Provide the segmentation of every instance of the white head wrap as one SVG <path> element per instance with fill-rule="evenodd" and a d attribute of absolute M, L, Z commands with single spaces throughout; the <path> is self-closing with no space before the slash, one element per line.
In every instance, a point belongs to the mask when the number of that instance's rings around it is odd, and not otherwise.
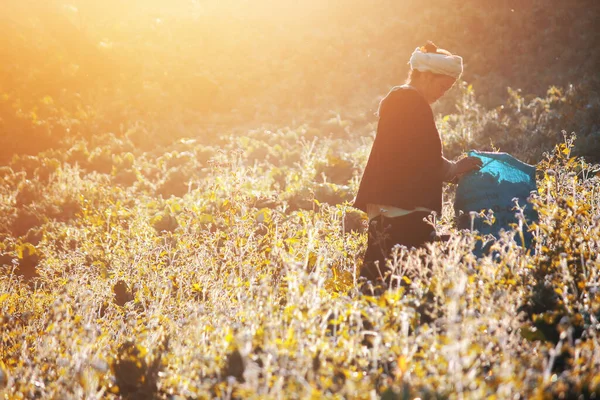
<path fill-rule="evenodd" d="M 428 53 L 422 52 L 420 48 L 416 48 L 412 54 L 409 62 L 412 70 L 417 70 L 423 72 L 429 71 L 430 72 L 450 76 L 456 79 L 462 74 L 463 68 L 463 62 L 462 57 L 455 55 L 448 55 L 433 53 Z"/>

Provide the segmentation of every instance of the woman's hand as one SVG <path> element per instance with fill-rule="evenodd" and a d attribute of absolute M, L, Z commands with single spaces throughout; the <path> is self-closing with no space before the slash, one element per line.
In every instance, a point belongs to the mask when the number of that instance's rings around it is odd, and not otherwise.
<path fill-rule="evenodd" d="M 466 173 L 473 171 L 477 171 L 482 167 L 482 162 L 480 158 L 476 157 L 466 157 L 456 162 L 454 167 L 454 171 L 455 176 L 460 176 Z"/>

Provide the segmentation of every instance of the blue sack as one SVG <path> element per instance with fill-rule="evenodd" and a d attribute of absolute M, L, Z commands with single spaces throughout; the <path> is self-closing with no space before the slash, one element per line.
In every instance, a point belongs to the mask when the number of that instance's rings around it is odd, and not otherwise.
<path fill-rule="evenodd" d="M 482 166 L 479 171 L 466 174 L 459 180 L 454 205 L 457 221 L 457 228 L 462 229 L 471 229 L 472 225 L 481 235 L 492 234 L 497 238 L 501 229 L 510 230 L 510 223 L 519 223 L 516 214 L 514 198 L 518 199 L 519 207 L 525 207 L 524 216 L 528 223 L 537 221 L 538 217 L 532 205 L 526 202 L 532 191 L 536 191 L 535 167 L 520 161 L 506 153 L 501 153 L 470 151 L 468 156 L 481 158 Z M 472 221 L 471 212 L 478 212 L 490 209 L 494 211 L 495 223 L 491 225 L 485 223 L 483 218 L 477 217 Z M 519 235 L 515 235 L 517 242 L 527 248 L 531 245 L 532 236 L 524 226 L 524 244 Z M 481 255 L 486 249 L 477 248 L 475 252 Z"/>

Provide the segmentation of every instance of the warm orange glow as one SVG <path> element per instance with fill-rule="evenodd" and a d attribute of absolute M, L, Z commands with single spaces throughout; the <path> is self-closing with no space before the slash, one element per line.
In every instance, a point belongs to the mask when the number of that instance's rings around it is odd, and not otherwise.
<path fill-rule="evenodd" d="M 195 399 L 536 398 L 600 398 L 600 300 L 600 150 L 599 1 L 367 0 L 0 0 L 0 399 Z M 410 53 L 429 40 L 464 59 L 462 79 L 421 73 L 412 74 L 414 89 L 392 87 L 406 82 Z M 462 156 L 470 150 L 504 152 L 536 166 L 537 191 L 530 180 L 510 186 L 488 164 L 469 185 L 468 174 L 482 161 Z M 427 104 L 453 84 L 452 88 L 430 110 Z M 505 229 L 495 238 L 480 227 Z M 490 253 L 481 259 L 474 250 L 489 246 Z"/>
<path fill-rule="evenodd" d="M 463 76 L 490 105 L 498 105 L 504 100 L 507 85 L 544 92 L 550 84 L 557 84 L 556 75 L 541 64 L 531 65 L 534 70 L 513 67 L 522 63 L 519 53 L 540 61 L 551 54 L 536 42 L 529 20 L 544 16 L 533 4 L 511 9 L 496 3 L 482 8 L 475 4 L 453 7 L 441 0 L 425 4 L 411 1 L 317 0 L 228 0 L 222 1 L 168 0 L 70 0 L 32 1 L 4 0 L 0 22 L 0 103 L 4 120 L 30 118 L 37 123 L 30 129 L 52 131 L 52 142 L 63 137 L 77 135 L 88 137 L 98 129 L 117 132 L 141 121 L 149 122 L 156 129 L 178 125 L 216 132 L 224 127 L 259 126 L 265 123 L 305 121 L 313 114 L 320 120 L 342 111 L 347 114 L 361 112 L 372 118 L 379 99 L 389 87 L 404 82 L 408 68 L 406 63 L 413 48 L 431 38 L 440 46 L 464 56 L 466 68 Z M 552 63 L 558 70 L 563 63 L 584 65 L 579 52 Z M 449 95 L 444 112 L 454 111 L 454 100 Z M 486 24 L 487 12 L 494 23 Z M 81 123 L 76 126 L 70 123 L 74 118 Z M 12 142 L 15 152 L 21 146 Z M 95 117 L 97 128 L 90 128 Z M 577 25 L 583 33 L 587 28 Z"/>

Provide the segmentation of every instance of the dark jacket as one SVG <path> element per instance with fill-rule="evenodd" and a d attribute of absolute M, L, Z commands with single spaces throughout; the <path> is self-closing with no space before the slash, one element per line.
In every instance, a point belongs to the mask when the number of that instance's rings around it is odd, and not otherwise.
<path fill-rule="evenodd" d="M 408 86 L 398 86 L 393 88 L 381 102 L 379 112 L 379 121 L 376 135 L 366 167 L 363 174 L 354 207 L 365 211 L 369 203 L 392 206 L 409 210 L 418 207 L 424 207 L 441 213 L 442 202 L 443 160 L 441 140 L 435 124 L 431 107 L 419 92 Z"/>

